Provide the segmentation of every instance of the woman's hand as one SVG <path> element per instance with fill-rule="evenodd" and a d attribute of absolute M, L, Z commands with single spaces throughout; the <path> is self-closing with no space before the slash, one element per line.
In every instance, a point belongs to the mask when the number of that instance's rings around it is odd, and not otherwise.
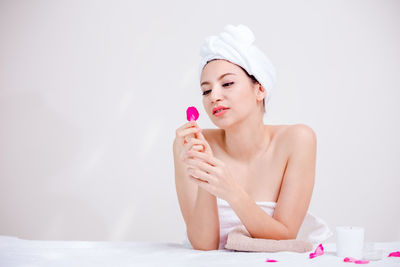
<path fill-rule="evenodd" d="M 215 157 L 212 153 L 206 153 L 192 150 L 188 150 L 188 152 L 185 156 L 185 162 L 188 166 L 189 177 L 201 187 L 213 195 L 228 202 L 229 202 L 238 196 L 242 192 L 242 188 L 240 186 L 234 179 L 224 162 Z M 205 142 L 204 136 L 199 133 L 199 139 Z"/>
<path fill-rule="evenodd" d="M 191 149 L 196 151 L 200 151 L 204 150 L 204 148 L 200 143 L 195 141 L 197 139 L 197 135 L 201 130 L 198 126 L 196 122 L 197 121 L 191 121 L 186 123 L 180 127 L 176 130 L 175 144 L 181 159 L 182 159 L 183 162 L 183 157 L 186 153 L 187 150 Z"/>

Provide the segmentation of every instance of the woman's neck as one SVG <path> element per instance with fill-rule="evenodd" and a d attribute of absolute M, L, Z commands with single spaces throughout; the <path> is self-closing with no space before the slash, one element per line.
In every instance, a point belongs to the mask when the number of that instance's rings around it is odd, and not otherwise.
<path fill-rule="evenodd" d="M 240 161 L 245 162 L 250 162 L 264 152 L 270 143 L 271 137 L 271 131 L 264 124 L 262 119 L 253 116 L 244 121 L 229 128 L 224 130 L 222 134 L 222 139 L 225 151 L 231 157 Z"/>

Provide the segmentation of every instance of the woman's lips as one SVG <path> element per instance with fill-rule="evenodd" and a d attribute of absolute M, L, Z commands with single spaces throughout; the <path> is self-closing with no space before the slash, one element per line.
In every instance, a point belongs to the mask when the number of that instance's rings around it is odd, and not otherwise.
<path fill-rule="evenodd" d="M 223 115 L 230 109 L 225 109 L 219 112 L 213 114 L 218 117 Z"/>

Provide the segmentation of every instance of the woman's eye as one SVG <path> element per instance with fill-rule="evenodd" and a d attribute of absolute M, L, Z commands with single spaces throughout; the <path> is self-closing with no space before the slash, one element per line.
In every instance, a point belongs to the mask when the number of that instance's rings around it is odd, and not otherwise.
<path fill-rule="evenodd" d="M 233 82 L 228 82 L 230 83 L 226 83 L 222 86 L 226 87 L 224 86 L 227 85 L 229 86 L 233 84 Z"/>
<path fill-rule="evenodd" d="M 231 82 L 223 84 L 223 87 L 226 87 L 231 85 L 235 82 Z M 211 90 L 207 90 L 202 93 L 203 96 L 208 94 Z"/>

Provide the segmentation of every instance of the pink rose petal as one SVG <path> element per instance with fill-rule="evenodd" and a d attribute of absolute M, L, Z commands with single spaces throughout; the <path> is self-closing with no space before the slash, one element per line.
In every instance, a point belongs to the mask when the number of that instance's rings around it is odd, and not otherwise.
<path fill-rule="evenodd" d="M 267 258 L 266 261 L 267 262 L 279 262 L 276 260 Z"/>
<path fill-rule="evenodd" d="M 309 258 L 311 259 L 317 256 L 316 255 L 315 253 L 314 253 L 310 253 Z"/>
<path fill-rule="evenodd" d="M 387 256 L 390 257 L 400 257 L 400 251 L 395 251 L 397 252 L 392 252 Z"/>
<path fill-rule="evenodd" d="M 315 251 L 315 252 L 309 254 L 309 258 L 311 259 L 313 258 L 324 254 L 324 250 L 322 244 L 319 244 Z"/>
<path fill-rule="evenodd" d="M 197 109 L 193 106 L 189 107 L 188 107 L 186 111 L 187 119 L 189 121 L 194 120 L 196 121 L 198 119 L 199 115 L 199 113 Z"/>
<path fill-rule="evenodd" d="M 369 260 L 357 260 L 356 259 L 355 264 L 365 264 L 369 263 Z"/>
<path fill-rule="evenodd" d="M 365 264 L 369 263 L 369 260 L 358 260 L 354 258 L 351 257 L 347 257 L 342 261 L 347 262 L 354 262 L 356 264 Z"/>
<path fill-rule="evenodd" d="M 346 257 L 346 259 L 345 257 L 343 261 L 346 262 L 354 262 L 357 260 L 354 258 L 350 257 Z"/>

